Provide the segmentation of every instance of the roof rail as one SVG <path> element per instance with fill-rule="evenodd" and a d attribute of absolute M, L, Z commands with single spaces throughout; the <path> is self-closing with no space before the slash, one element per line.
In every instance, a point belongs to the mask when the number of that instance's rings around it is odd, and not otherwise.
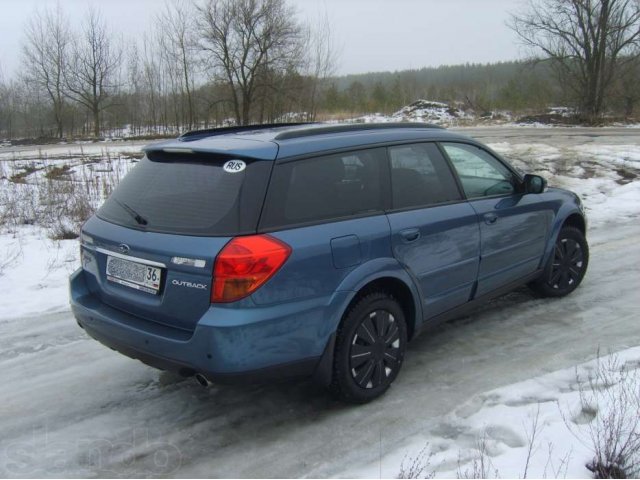
<path fill-rule="evenodd" d="M 298 138 L 319 135 L 345 132 L 387 129 L 443 129 L 445 128 L 434 124 L 415 122 L 389 122 L 387 123 L 359 123 L 332 125 L 330 124 L 317 124 L 311 128 L 304 128 L 285 131 L 276 135 L 273 139 L 280 140 Z"/>
<path fill-rule="evenodd" d="M 195 140 L 211 136 L 233 133 L 238 133 L 242 132 L 283 127 L 306 125 L 312 125 L 314 122 L 292 122 L 290 123 L 278 123 L 260 124 L 213 128 L 209 129 L 194 130 L 186 132 L 178 138 L 181 141 L 188 141 Z"/>

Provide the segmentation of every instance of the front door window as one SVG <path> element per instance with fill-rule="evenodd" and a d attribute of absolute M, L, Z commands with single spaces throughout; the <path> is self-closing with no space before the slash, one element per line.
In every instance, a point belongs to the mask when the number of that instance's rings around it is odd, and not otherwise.
<path fill-rule="evenodd" d="M 466 195 L 469 198 L 475 198 L 514 194 L 515 179 L 513 173 L 498 160 L 487 152 L 477 147 L 467 144 L 445 143 L 443 146 L 457 172 Z"/>

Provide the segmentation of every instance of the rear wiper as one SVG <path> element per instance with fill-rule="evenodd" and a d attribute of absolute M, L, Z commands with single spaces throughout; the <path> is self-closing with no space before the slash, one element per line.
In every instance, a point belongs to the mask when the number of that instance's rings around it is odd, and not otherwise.
<path fill-rule="evenodd" d="M 127 204 L 116 199 L 113 200 L 129 213 L 139 225 L 147 225 L 148 221 L 132 208 L 128 205 Z"/>

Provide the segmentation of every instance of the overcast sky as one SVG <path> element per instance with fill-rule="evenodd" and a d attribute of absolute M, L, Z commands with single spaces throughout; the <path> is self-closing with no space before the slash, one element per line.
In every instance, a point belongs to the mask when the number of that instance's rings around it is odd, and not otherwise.
<path fill-rule="evenodd" d="M 518 59 L 523 53 L 515 36 L 505 25 L 509 12 L 517 9 L 522 0 L 289 0 L 297 9 L 302 19 L 313 20 L 326 11 L 332 25 L 334 37 L 340 51 L 338 74 L 396 70 L 472 62 L 480 63 Z M 10 77 L 20 63 L 20 42 L 23 37 L 22 28 L 34 9 L 54 5 L 59 1 L 64 11 L 74 24 L 80 23 L 88 5 L 98 6 L 112 29 L 127 36 L 134 36 L 145 30 L 152 29 L 155 11 L 162 7 L 162 0 L 0 0 L 0 70 Z"/>

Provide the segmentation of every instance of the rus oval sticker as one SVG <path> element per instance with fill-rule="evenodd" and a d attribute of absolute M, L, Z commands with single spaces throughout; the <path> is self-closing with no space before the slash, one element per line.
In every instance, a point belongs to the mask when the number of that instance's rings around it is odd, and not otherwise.
<path fill-rule="evenodd" d="M 226 172 L 231 173 L 237 173 L 242 171 L 246 168 L 246 164 L 244 161 L 240 160 L 230 160 L 226 162 L 225 162 L 223 166 L 223 170 Z"/>

